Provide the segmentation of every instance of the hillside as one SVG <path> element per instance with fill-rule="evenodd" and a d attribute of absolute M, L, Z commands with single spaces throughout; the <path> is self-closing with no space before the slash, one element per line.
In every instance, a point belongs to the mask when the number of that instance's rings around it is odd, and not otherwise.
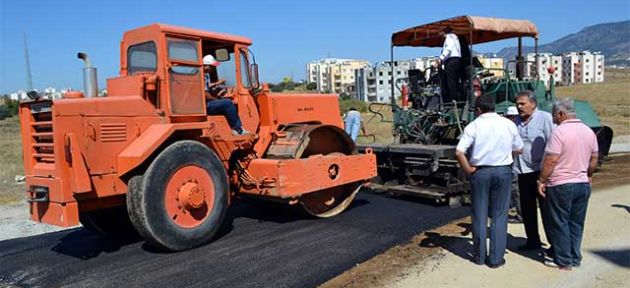
<path fill-rule="evenodd" d="M 587 27 L 576 33 L 571 34 L 561 38 L 553 42 L 539 46 L 539 51 L 557 54 L 573 51 L 581 51 L 585 50 L 596 51 L 601 51 L 605 56 L 605 65 L 611 65 L 630 66 L 630 20 L 626 21 L 600 24 Z M 499 51 L 497 55 L 506 59 L 514 59 L 517 53 L 517 47 L 508 47 Z M 529 46 L 524 46 L 524 53 L 534 52 L 534 48 Z"/>

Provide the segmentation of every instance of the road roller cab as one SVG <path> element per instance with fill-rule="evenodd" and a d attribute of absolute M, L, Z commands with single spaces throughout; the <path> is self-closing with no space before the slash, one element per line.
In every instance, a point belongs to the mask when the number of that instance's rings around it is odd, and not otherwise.
<path fill-rule="evenodd" d="M 96 71 L 84 52 L 78 56 L 87 63 L 84 71 L 85 91 L 68 93 L 58 100 L 45 100 L 32 92 L 31 100 L 20 103 L 20 114 L 28 200 L 32 220 L 62 226 L 72 226 L 80 223 L 88 229 L 110 236 L 122 236 L 137 232 L 152 245 L 169 250 L 184 250 L 209 242 L 222 222 L 231 199 L 247 195 L 303 206 L 307 212 L 317 217 L 329 217 L 339 213 L 349 206 L 362 183 L 376 175 L 376 160 L 372 153 L 357 154 L 353 141 L 343 132 L 337 94 L 271 94 L 267 86 L 258 84 L 258 68 L 248 47 L 253 43 L 248 38 L 160 24 L 153 24 L 126 32 L 120 46 L 121 57 L 119 77 L 107 79 L 107 96 L 99 98 Z M 206 83 L 225 79 L 225 98 L 233 102 L 244 129 L 254 132 L 246 135 L 234 135 L 225 115 L 206 115 Z M 202 58 L 210 54 L 221 63 L 213 73 L 204 73 Z"/>

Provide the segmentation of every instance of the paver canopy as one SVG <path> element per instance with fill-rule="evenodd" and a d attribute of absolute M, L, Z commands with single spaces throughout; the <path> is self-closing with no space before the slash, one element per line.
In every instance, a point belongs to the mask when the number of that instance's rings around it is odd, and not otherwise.
<path fill-rule="evenodd" d="M 517 37 L 527 37 L 538 38 L 538 32 L 536 26 L 531 22 L 527 20 L 515 20 L 489 17 L 467 16 L 456 17 L 431 23 L 410 28 L 397 32 L 392 35 L 392 46 L 410 46 L 441 47 L 443 44 L 443 40 L 440 34 L 443 28 L 449 26 L 453 29 L 453 33 L 465 38 L 472 44 L 477 44 Z"/>

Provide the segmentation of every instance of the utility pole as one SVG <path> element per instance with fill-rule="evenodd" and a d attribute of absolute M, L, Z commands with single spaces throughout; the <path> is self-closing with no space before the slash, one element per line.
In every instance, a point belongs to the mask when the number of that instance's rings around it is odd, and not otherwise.
<path fill-rule="evenodd" d="M 32 75 L 31 70 L 29 57 L 27 43 L 26 34 L 25 31 L 23 35 L 24 43 L 24 47 L 26 64 L 27 80 L 27 91 L 31 91 L 33 90 L 32 79 Z"/>

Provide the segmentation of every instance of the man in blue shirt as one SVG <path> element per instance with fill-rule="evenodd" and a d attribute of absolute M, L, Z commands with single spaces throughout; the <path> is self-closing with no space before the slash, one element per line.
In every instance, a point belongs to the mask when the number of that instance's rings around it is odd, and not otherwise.
<path fill-rule="evenodd" d="M 520 136 L 524 144 L 523 153 L 516 158 L 513 166 L 514 170 L 518 175 L 518 184 L 519 188 L 521 209 L 527 240 L 526 244 L 518 247 L 523 250 L 541 249 L 542 245 L 538 231 L 537 210 L 537 201 L 540 207 L 544 230 L 548 231 L 545 220 L 546 216 L 546 212 L 541 204 L 542 199 L 538 195 L 536 182 L 538 179 L 542 161 L 546 145 L 550 138 L 554 127 L 552 115 L 550 113 L 537 109 L 537 101 L 534 93 L 529 90 L 523 90 L 517 94 L 516 99 L 517 107 L 519 115 L 516 119 L 516 125 Z M 547 239 L 551 236 L 546 232 Z"/>

